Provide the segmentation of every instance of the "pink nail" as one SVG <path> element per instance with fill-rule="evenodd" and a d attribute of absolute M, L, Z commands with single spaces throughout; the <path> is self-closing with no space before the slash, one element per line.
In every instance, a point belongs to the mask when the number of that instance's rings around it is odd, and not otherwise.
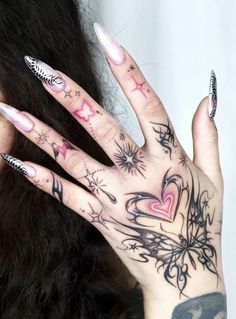
<path fill-rule="evenodd" d="M 30 118 L 25 114 L 16 109 L 15 108 L 0 102 L 0 114 L 1 114 L 15 126 L 15 127 L 27 132 L 29 132 L 33 130 L 34 126 L 34 124 Z"/>
<path fill-rule="evenodd" d="M 125 60 L 125 53 L 123 49 L 114 38 L 108 33 L 97 23 L 95 23 L 94 26 L 95 32 L 99 41 L 100 42 L 109 58 L 114 64 L 119 65 L 123 64 Z"/>

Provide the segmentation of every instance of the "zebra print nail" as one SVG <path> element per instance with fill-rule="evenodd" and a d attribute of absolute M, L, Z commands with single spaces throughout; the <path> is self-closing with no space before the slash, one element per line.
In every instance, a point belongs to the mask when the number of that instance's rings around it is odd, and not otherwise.
<path fill-rule="evenodd" d="M 35 58 L 29 56 L 25 56 L 24 59 L 27 65 L 34 75 L 40 80 L 44 83 L 48 85 L 52 90 L 56 92 L 60 92 L 64 90 L 65 88 L 65 82 L 59 74 L 53 69 L 49 66 L 43 62 Z"/>
<path fill-rule="evenodd" d="M 215 116 L 216 111 L 217 107 L 217 81 L 216 76 L 213 70 L 211 72 L 210 82 L 209 97 L 209 116 L 212 120 Z"/>
<path fill-rule="evenodd" d="M 0 152 L 0 156 L 5 160 L 8 165 L 14 169 L 22 174 L 22 175 L 30 177 L 34 177 L 36 173 L 34 168 L 13 157 L 12 156 L 5 153 Z"/>

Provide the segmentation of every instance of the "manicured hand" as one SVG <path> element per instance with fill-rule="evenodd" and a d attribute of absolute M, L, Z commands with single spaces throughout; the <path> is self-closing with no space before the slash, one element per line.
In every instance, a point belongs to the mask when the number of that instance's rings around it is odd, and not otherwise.
<path fill-rule="evenodd" d="M 18 170 L 40 189 L 50 194 L 94 225 L 104 236 L 131 272 L 141 284 L 145 298 L 160 300 L 157 312 L 169 318 L 172 310 L 177 303 L 201 295 L 215 293 L 225 293 L 221 267 L 220 238 L 222 214 L 222 202 L 223 184 L 219 161 L 217 133 L 213 118 L 215 114 L 217 101 L 215 75 L 212 71 L 210 82 L 210 95 L 202 100 L 194 117 L 193 128 L 194 160 L 190 160 L 177 138 L 169 117 L 160 99 L 148 83 L 133 59 L 116 41 L 97 25 L 95 25 L 97 36 L 105 50 L 107 59 L 113 73 L 137 114 L 145 139 L 145 146 L 139 147 L 135 142 L 123 129 L 112 116 L 99 105 L 77 84 L 61 72 L 54 70 L 39 60 L 26 56 L 25 60 L 29 68 L 42 82 L 45 88 L 88 132 L 103 149 L 114 163 L 113 168 L 103 165 L 59 134 L 55 130 L 28 113 L 19 111 L 4 104 L 0 104 L 0 110 L 15 126 L 24 135 L 52 157 L 67 172 L 75 179 L 74 183 L 64 179 L 46 168 L 31 162 L 22 162 L 4 153 L 0 154 L 10 165 Z M 85 186 L 87 191 L 80 187 L 78 182 Z"/>

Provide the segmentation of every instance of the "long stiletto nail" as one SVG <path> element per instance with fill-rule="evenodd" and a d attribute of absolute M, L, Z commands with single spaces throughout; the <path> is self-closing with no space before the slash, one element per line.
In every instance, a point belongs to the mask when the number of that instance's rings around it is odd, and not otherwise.
<path fill-rule="evenodd" d="M 216 76 L 213 70 L 211 72 L 210 82 L 209 95 L 209 103 L 208 110 L 210 119 L 214 119 L 215 113 L 216 113 L 217 105 L 217 81 Z"/>
<path fill-rule="evenodd" d="M 0 156 L 5 160 L 8 165 L 14 169 L 22 174 L 22 175 L 30 177 L 35 177 L 36 173 L 35 169 L 31 166 L 30 166 L 19 160 L 13 157 L 12 156 L 5 153 L 0 152 Z"/>
<path fill-rule="evenodd" d="M 99 41 L 103 47 L 106 53 L 109 58 L 114 64 L 119 65 L 123 64 L 125 60 L 125 53 L 123 49 L 114 38 L 101 27 L 98 23 L 94 23 L 94 29 L 96 34 Z"/>
<path fill-rule="evenodd" d="M 48 65 L 41 61 L 35 58 L 29 56 L 25 56 L 24 59 L 27 65 L 34 75 L 44 83 L 50 87 L 53 91 L 58 92 L 62 92 L 65 88 L 65 82 L 58 72 L 57 72 L 52 68 Z"/>
<path fill-rule="evenodd" d="M 16 127 L 23 130 L 24 131 L 28 132 L 32 131 L 34 127 L 34 123 L 32 121 L 27 115 L 16 109 L 15 108 L 0 102 L 0 113 Z"/>

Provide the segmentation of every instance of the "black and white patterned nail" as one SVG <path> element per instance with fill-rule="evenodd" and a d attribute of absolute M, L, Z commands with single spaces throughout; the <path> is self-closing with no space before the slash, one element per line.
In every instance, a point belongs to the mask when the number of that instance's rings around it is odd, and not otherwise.
<path fill-rule="evenodd" d="M 60 92 L 64 91 L 65 87 L 65 82 L 58 72 L 57 72 L 48 65 L 41 61 L 35 58 L 29 56 L 25 56 L 24 59 L 27 65 L 34 75 L 44 83 L 49 86 L 52 90 L 56 92 Z"/>
<path fill-rule="evenodd" d="M 209 95 L 209 104 L 208 108 L 209 116 L 211 119 L 214 119 L 217 107 L 217 81 L 216 76 L 213 70 L 211 72 L 210 82 Z"/>
<path fill-rule="evenodd" d="M 12 156 L 2 152 L 0 152 L 0 156 L 4 159 L 7 164 L 14 169 L 22 174 L 22 175 L 30 177 L 34 177 L 36 174 L 36 172 L 34 168 L 13 157 Z"/>

